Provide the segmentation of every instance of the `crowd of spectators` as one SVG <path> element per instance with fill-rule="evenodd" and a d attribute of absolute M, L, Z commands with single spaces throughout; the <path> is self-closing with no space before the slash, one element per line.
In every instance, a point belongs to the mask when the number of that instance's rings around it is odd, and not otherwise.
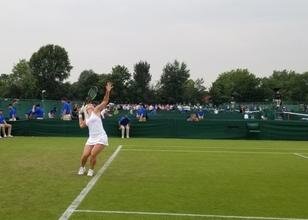
<path fill-rule="evenodd" d="M 118 118 L 119 128 L 121 131 L 121 137 L 129 137 L 130 125 L 133 122 L 146 122 L 155 118 L 163 112 L 173 112 L 183 114 L 183 120 L 190 122 L 198 122 L 209 116 L 206 115 L 210 114 L 220 116 L 220 113 L 233 112 L 237 112 L 241 114 L 243 119 L 256 119 L 255 113 L 260 113 L 258 117 L 263 120 L 267 120 L 269 118 L 262 113 L 269 106 L 251 103 L 245 104 L 238 104 L 233 101 L 224 105 L 217 106 L 210 104 L 205 105 L 177 104 L 146 104 L 142 103 L 136 104 L 119 104 L 109 103 L 108 108 L 102 111 L 101 115 L 103 119 L 110 117 Z M 61 108 L 51 107 L 45 116 L 45 111 L 40 104 L 34 104 L 25 114 L 26 119 L 33 120 L 41 120 L 46 118 L 53 119 L 59 119 L 67 121 L 78 119 L 78 114 L 80 107 L 80 102 L 73 103 L 65 98 L 61 98 Z M 17 113 L 16 102 L 9 104 L 7 108 L 8 121 L 15 121 L 20 119 Z M 4 118 L 3 110 L 1 110 L 1 130 L 0 137 L 6 136 L 10 136 L 11 128 Z M 288 111 L 287 106 L 280 105 L 280 111 Z M 272 107 L 277 110 L 276 99 Z M 307 105 L 303 105 L 304 111 L 308 111 Z"/>

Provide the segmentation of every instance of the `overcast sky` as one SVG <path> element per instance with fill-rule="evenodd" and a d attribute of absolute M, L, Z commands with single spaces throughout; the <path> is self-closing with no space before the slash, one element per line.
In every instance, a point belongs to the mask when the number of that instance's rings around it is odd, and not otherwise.
<path fill-rule="evenodd" d="M 175 59 L 187 63 L 192 79 L 204 78 L 207 88 L 217 78 L 218 74 L 235 68 L 247 68 L 256 75 L 260 77 L 270 75 L 274 69 L 292 69 L 299 72 L 308 71 L 308 0 L 48 0 L 0 0 L 0 73 L 10 73 L 14 64 L 23 58 L 29 60 L 32 54 L 42 46 L 48 44 L 58 44 L 67 50 L 73 69 L 71 73 L 70 82 L 76 81 L 81 71 L 91 69 L 98 73 L 109 73 L 114 65 L 120 64 L 127 66 L 132 71 L 133 65 L 139 61 L 144 60 L 151 64 L 152 83 L 157 81 L 161 75 L 163 66 Z"/>

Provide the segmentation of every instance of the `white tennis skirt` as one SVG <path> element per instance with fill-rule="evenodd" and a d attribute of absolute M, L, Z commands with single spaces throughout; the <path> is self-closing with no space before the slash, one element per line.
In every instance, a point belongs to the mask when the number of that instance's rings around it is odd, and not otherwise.
<path fill-rule="evenodd" d="M 87 145 L 104 144 L 102 145 L 108 146 L 108 139 L 107 135 L 98 135 L 94 136 L 90 136 L 87 141 L 86 144 Z"/>

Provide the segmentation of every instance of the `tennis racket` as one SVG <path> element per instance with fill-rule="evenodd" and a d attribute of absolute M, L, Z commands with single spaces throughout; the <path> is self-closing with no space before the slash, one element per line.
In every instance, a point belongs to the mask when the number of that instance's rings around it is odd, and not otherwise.
<path fill-rule="evenodd" d="M 87 104 L 94 100 L 97 95 L 98 89 L 96 86 L 92 86 L 89 90 L 86 98 L 84 102 L 83 103 L 82 107 L 80 109 L 80 113 L 83 113 L 85 109 L 84 109 L 86 104 Z"/>
<path fill-rule="evenodd" d="M 89 102 L 94 100 L 97 95 L 98 89 L 96 86 L 93 86 L 89 89 L 88 94 L 88 95 L 86 99 L 86 104 L 90 103 Z"/>

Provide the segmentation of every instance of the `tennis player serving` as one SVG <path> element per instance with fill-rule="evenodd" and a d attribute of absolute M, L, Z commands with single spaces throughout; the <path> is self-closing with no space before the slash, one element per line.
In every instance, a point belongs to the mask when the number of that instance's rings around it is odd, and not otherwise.
<path fill-rule="evenodd" d="M 101 111 L 106 108 L 107 104 L 108 104 L 109 100 L 110 93 L 113 87 L 111 82 L 107 82 L 105 94 L 103 99 L 101 103 L 95 106 L 91 103 L 87 104 L 79 113 L 79 126 L 82 128 L 88 127 L 89 131 L 89 137 L 85 145 L 81 158 L 81 165 L 78 172 L 78 175 L 84 175 L 86 171 L 85 166 L 89 157 L 90 157 L 90 167 L 87 173 L 87 176 L 94 176 L 94 167 L 96 163 L 96 159 L 98 154 L 108 145 L 108 138 L 106 133 L 103 127 L 101 116 Z M 82 113 L 84 113 L 84 118 Z"/>

